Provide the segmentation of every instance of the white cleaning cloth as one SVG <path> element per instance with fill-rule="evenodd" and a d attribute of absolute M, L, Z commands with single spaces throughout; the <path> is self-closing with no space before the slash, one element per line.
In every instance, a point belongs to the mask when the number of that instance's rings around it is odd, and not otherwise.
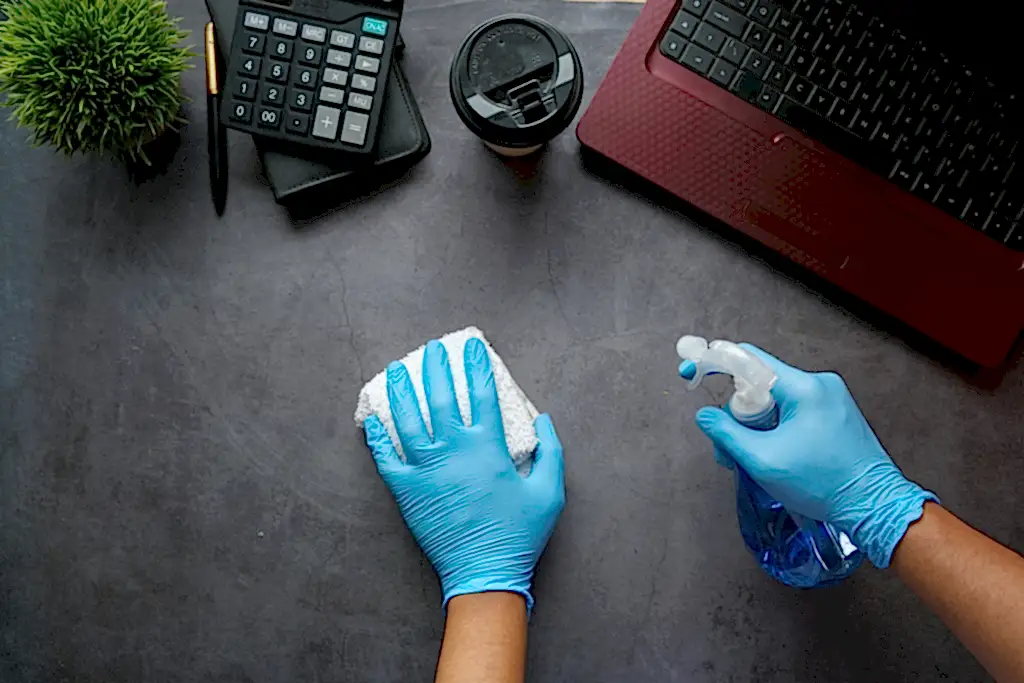
<path fill-rule="evenodd" d="M 468 340 L 475 337 L 483 341 L 487 349 L 493 369 L 507 445 L 517 467 L 529 460 L 538 443 L 533 423 L 539 413 L 512 377 L 504 363 L 484 337 L 483 333 L 474 326 L 445 335 L 439 340 L 445 347 L 449 357 L 458 405 L 465 425 L 471 422 L 471 411 L 464 365 L 464 346 Z M 405 459 L 401 444 L 394 426 L 387 393 L 386 369 L 378 374 L 364 386 L 360 393 L 354 417 L 359 426 L 371 415 L 377 415 L 385 427 L 400 456 Z M 422 346 L 402 359 L 412 381 L 427 429 L 433 434 L 423 384 L 422 369 L 425 346 Z"/>

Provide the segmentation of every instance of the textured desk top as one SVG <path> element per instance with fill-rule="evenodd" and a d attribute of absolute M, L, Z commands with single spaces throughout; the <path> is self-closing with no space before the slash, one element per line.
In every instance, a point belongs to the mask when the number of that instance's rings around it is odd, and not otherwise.
<path fill-rule="evenodd" d="M 259 178 L 251 141 L 233 134 L 229 212 L 218 222 L 208 196 L 202 69 L 186 74 L 192 123 L 168 175 L 136 189 L 115 164 L 31 149 L 10 123 L 0 124 L 0 257 L 3 270 L 0 390 L 0 679 L 7 681 L 417 681 L 430 679 L 443 626 L 436 581 L 405 530 L 350 417 L 363 379 L 431 336 L 472 323 L 484 329 L 537 406 L 552 413 L 566 447 L 569 504 L 538 573 L 529 666 L 531 681 L 879 681 L 984 679 L 974 661 L 893 577 L 866 567 L 842 587 L 816 593 L 787 590 L 763 576 L 744 552 L 735 524 L 730 475 L 717 467 L 691 416 L 711 395 L 685 393 L 675 373 L 674 341 L 684 330 L 755 342 L 800 366 L 841 371 L 896 461 L 968 521 L 1024 550 L 1024 369 L 1014 369 L 996 390 L 978 389 L 893 335 L 866 323 L 717 235 L 660 206 L 585 172 L 571 131 L 551 145 L 534 180 L 522 182 L 463 129 L 448 99 L 447 65 L 460 37 L 482 19 L 514 9 L 544 15 L 571 35 L 586 66 L 588 100 L 640 8 L 634 5 L 483 1 L 413 0 L 405 15 L 406 68 L 433 136 L 434 152 L 400 184 L 298 229 Z M 171 0 L 198 45 L 205 16 L 200 3 Z"/>

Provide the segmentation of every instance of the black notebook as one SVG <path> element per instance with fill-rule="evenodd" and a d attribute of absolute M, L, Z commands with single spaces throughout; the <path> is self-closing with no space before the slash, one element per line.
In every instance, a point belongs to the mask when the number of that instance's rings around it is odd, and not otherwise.
<path fill-rule="evenodd" d="M 425 124 L 400 63 L 404 45 L 399 37 L 385 96 L 386 101 L 380 125 L 379 140 L 376 152 L 364 161 L 341 156 L 336 160 L 325 158 L 321 152 L 264 138 L 253 137 L 276 200 L 299 217 L 321 213 L 363 194 L 370 193 L 397 179 L 429 152 L 431 143 Z M 224 61 L 228 59 L 229 43 L 234 30 L 238 0 L 206 0 L 206 4 L 217 31 L 218 48 Z"/>

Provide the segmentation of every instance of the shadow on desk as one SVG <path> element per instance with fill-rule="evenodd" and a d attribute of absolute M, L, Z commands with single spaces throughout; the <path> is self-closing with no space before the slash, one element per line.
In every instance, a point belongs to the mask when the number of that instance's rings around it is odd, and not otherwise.
<path fill-rule="evenodd" d="M 1012 350 L 1002 365 L 996 368 L 983 368 L 948 349 L 896 318 L 880 310 L 795 263 L 751 238 L 651 182 L 593 151 L 581 148 L 583 166 L 589 172 L 623 189 L 653 202 L 726 240 L 774 270 L 812 290 L 881 332 L 896 336 L 914 350 L 945 367 L 976 387 L 985 390 L 995 390 L 1024 353 L 1024 334 L 1020 335 Z"/>

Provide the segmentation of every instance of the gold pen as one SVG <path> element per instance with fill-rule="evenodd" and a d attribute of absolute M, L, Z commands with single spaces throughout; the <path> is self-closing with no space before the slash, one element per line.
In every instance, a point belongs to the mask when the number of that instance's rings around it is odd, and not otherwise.
<path fill-rule="evenodd" d="M 221 122 L 221 100 L 219 76 L 219 56 L 217 50 L 215 28 L 214 23 L 210 22 L 205 25 L 205 52 L 207 72 L 207 86 L 208 144 L 211 190 L 214 205 L 218 216 L 223 215 L 226 203 L 228 176 L 227 129 Z"/>

